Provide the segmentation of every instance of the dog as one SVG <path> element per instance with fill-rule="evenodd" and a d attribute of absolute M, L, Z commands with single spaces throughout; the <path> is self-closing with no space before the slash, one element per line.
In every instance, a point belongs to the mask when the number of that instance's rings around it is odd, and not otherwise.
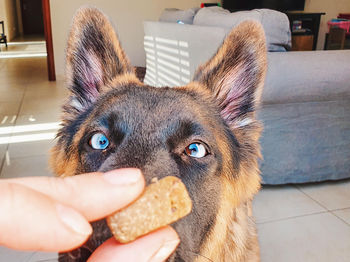
<path fill-rule="evenodd" d="M 266 49 L 264 32 L 259 22 L 245 21 L 228 34 L 216 53 L 210 60 L 198 68 L 191 83 L 180 87 L 152 87 L 144 84 L 136 76 L 132 67 L 121 46 L 113 27 L 106 16 L 95 8 L 86 7 L 76 11 L 66 49 L 66 81 L 71 94 L 63 107 L 62 126 L 57 135 L 57 142 L 52 151 L 51 164 L 57 176 L 70 176 L 97 171 L 105 172 L 117 168 L 133 167 L 141 169 L 148 185 L 154 177 L 161 178 L 169 175 L 179 177 L 185 185 L 193 202 L 191 214 L 171 225 L 179 235 L 181 242 L 168 261 L 184 262 L 199 261 L 231 262 L 242 261 L 259 261 L 259 248 L 251 203 L 260 186 L 260 177 L 258 161 L 261 156 L 259 142 L 262 124 L 255 118 L 266 74 Z M 86 261 L 90 254 L 111 235 L 105 220 L 93 223 L 94 233 L 83 247 L 60 255 L 59 261 Z"/>

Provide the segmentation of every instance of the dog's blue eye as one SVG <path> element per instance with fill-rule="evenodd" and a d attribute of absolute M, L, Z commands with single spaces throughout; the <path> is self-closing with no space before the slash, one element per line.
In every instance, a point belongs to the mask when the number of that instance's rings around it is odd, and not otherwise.
<path fill-rule="evenodd" d="M 91 138 L 89 142 L 92 148 L 99 150 L 102 150 L 107 148 L 109 144 L 109 141 L 106 136 L 102 133 L 95 133 Z"/>
<path fill-rule="evenodd" d="M 191 144 L 185 148 L 185 152 L 188 156 L 196 158 L 201 158 L 207 155 L 208 153 L 204 145 L 200 143 L 193 143 Z"/>

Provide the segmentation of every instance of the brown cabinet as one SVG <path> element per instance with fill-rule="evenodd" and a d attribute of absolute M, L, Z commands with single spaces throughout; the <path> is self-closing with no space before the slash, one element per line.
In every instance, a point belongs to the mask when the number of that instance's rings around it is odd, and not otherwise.
<path fill-rule="evenodd" d="M 312 35 L 293 35 L 292 38 L 292 51 L 309 51 L 313 50 L 314 36 Z"/>
<path fill-rule="evenodd" d="M 298 44 L 302 43 L 305 48 L 306 43 L 304 42 L 308 42 L 312 36 L 313 41 L 312 46 L 312 50 L 316 50 L 319 28 L 321 17 L 323 15 L 325 15 L 325 13 L 304 13 L 288 12 L 290 13 L 286 13 L 288 17 L 290 22 L 290 26 L 292 34 L 292 38 L 293 43 L 295 42 L 294 41 Z M 302 23 L 301 24 L 301 29 L 294 29 L 293 27 L 293 23 L 297 21 Z M 292 47 L 293 50 L 301 50 L 299 49 L 295 49 Z M 300 49 L 303 50 L 309 50 L 311 49 Z M 297 38 L 293 39 L 295 36 Z"/>

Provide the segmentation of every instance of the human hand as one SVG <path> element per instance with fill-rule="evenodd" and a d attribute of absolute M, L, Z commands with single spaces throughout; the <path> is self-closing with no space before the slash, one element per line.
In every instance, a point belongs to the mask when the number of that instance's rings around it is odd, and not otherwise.
<path fill-rule="evenodd" d="M 0 180 L 0 244 L 15 249 L 28 250 L 54 251 L 59 252 L 71 250 L 83 244 L 92 233 L 92 228 L 88 221 L 93 221 L 103 218 L 127 205 L 140 195 L 144 187 L 144 180 L 140 171 L 136 169 L 121 169 L 103 173 L 93 173 L 64 178 L 42 177 L 31 177 Z M 113 239 L 109 239 L 94 252 L 89 261 L 163 261 L 170 255 L 179 243 L 179 239 L 175 231 L 170 227 L 165 227 L 128 244 L 119 244 Z"/>

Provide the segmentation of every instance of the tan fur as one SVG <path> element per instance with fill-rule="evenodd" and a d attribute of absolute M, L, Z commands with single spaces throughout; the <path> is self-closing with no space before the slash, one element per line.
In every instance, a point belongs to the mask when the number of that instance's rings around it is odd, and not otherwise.
<path fill-rule="evenodd" d="M 76 174 L 78 166 L 78 158 L 77 154 L 74 154 L 74 152 L 70 152 L 71 157 L 67 158 L 67 156 L 65 153 L 64 149 L 63 149 L 58 145 L 57 145 L 51 149 L 51 155 L 49 163 L 51 167 L 56 175 L 61 177 L 72 176 Z"/>
<path fill-rule="evenodd" d="M 257 237 L 254 220 L 252 216 L 251 202 L 254 196 L 260 189 L 260 178 L 258 164 L 258 158 L 262 157 L 260 152 L 259 139 L 262 129 L 261 124 L 256 120 L 247 127 L 243 128 L 234 128 L 232 131 L 240 142 L 243 148 L 242 153 L 242 161 L 239 169 L 240 171 L 236 179 L 232 179 L 232 171 L 230 168 L 233 164 L 228 161 L 231 157 L 227 146 L 227 142 L 217 130 L 213 130 L 216 134 L 218 145 L 217 145 L 226 156 L 223 164 L 224 168 L 222 178 L 222 196 L 220 206 L 214 227 L 202 248 L 200 255 L 195 261 L 198 262 L 208 262 L 207 257 L 213 261 L 227 262 L 260 261 L 259 247 Z M 193 82 L 185 86 L 178 89 L 193 90 L 202 95 L 203 99 L 209 100 L 212 95 L 210 91 L 197 82 Z M 255 120 L 255 115 L 251 113 L 250 117 Z M 247 147 L 255 149 L 251 152 Z M 246 146 L 244 141 L 250 141 Z M 258 87 L 262 88 L 263 82 Z M 264 79 L 264 71 L 261 78 Z"/>
<path fill-rule="evenodd" d="M 136 75 L 132 73 L 127 73 L 129 74 L 124 74 L 115 78 L 115 79 L 111 81 L 107 88 L 110 90 L 111 88 L 115 88 L 121 86 L 132 85 L 136 85 L 140 86 L 144 85 L 136 76 Z"/>
<path fill-rule="evenodd" d="M 260 187 L 260 179 L 257 160 L 251 159 L 251 161 L 242 163 L 240 167 L 240 173 L 237 178 L 233 180 L 224 175 L 222 178 L 222 197 L 215 225 L 200 253 L 205 257 L 209 258 L 214 261 L 259 261 L 259 249 L 256 237 L 255 225 L 251 213 L 251 202 L 253 197 L 258 191 Z M 204 261 L 206 260 L 200 257 L 195 262 Z M 227 170 L 224 174 L 231 171 Z"/>
<path fill-rule="evenodd" d="M 261 158 L 260 147 L 258 141 L 262 128 L 259 122 L 255 121 L 255 113 L 251 113 L 248 117 L 254 120 L 250 125 L 244 128 L 235 128 L 234 124 L 232 130 L 243 148 L 242 160 L 237 178 L 233 180 L 226 174 L 230 174 L 231 170 L 224 170 L 224 175 L 222 181 L 222 195 L 220 207 L 214 227 L 202 248 L 201 253 L 203 257 L 199 257 L 195 262 L 208 261 L 204 258 L 209 258 L 213 261 L 228 261 L 232 262 L 253 261 L 260 261 L 259 248 L 254 221 L 251 214 L 251 203 L 254 196 L 260 188 L 260 178 L 257 158 Z M 257 60 L 256 63 L 261 65 L 261 70 L 258 76 L 260 79 L 255 96 L 255 103 L 258 107 L 260 99 L 266 71 L 266 49 L 264 39 L 263 31 L 260 26 L 253 23 L 248 22 L 242 24 L 226 38 L 223 45 L 212 59 L 198 69 L 198 74 L 204 75 L 209 74 L 214 74 L 210 71 L 215 70 L 215 77 L 222 77 L 221 73 L 216 71 L 216 66 L 223 60 L 229 49 L 235 50 L 238 41 L 245 42 L 250 46 L 257 47 L 255 51 Z M 224 83 L 222 79 L 216 80 L 210 79 L 210 82 L 206 84 L 211 87 L 218 98 L 217 90 L 223 87 L 214 85 L 212 83 Z M 238 79 L 242 65 L 237 64 L 233 73 Z M 250 143 L 245 146 L 246 140 Z M 242 39 L 242 35 L 247 37 Z"/>

